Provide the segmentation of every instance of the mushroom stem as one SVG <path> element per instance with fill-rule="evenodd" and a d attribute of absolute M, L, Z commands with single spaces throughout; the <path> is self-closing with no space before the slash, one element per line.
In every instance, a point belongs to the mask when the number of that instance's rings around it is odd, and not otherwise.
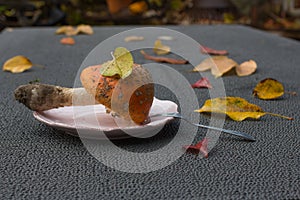
<path fill-rule="evenodd" d="M 78 105 L 76 106 L 85 105 L 91 105 L 96 104 L 94 97 L 88 93 L 86 91 L 84 88 L 68 88 L 52 85 L 36 83 L 34 84 L 29 84 L 20 86 L 14 91 L 15 99 L 30 109 L 36 111 L 43 111 L 55 108 L 67 106 Z"/>

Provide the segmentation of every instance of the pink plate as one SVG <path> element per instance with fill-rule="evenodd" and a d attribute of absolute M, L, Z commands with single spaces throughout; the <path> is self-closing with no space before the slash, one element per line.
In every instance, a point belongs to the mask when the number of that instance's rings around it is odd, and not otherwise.
<path fill-rule="evenodd" d="M 161 130 L 167 122 L 174 118 L 168 117 L 159 117 L 151 118 L 151 120 L 148 124 L 142 125 L 137 125 L 124 120 L 118 117 L 114 117 L 110 114 L 107 114 L 104 106 L 99 104 L 100 105 L 80 106 L 76 106 L 64 107 L 41 112 L 33 112 L 33 116 L 39 121 L 59 130 L 65 131 L 65 133 L 75 136 L 80 136 L 81 138 L 94 139 L 121 139 L 131 137 L 139 137 L 143 138 L 153 136 Z M 154 98 L 153 104 L 150 111 L 150 116 L 161 113 L 173 112 L 177 112 L 178 105 L 171 101 Z"/>

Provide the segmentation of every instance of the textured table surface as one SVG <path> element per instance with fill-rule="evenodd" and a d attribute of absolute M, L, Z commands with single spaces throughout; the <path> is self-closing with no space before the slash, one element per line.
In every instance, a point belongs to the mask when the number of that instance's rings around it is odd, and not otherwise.
<path fill-rule="evenodd" d="M 73 137 L 46 126 L 33 118 L 32 112 L 14 100 L 13 91 L 17 86 L 36 79 L 46 83 L 72 87 L 77 71 L 87 54 L 101 41 L 130 27 L 103 27 L 95 28 L 95 34 L 90 36 L 82 35 L 76 37 L 76 46 L 63 46 L 58 42 L 61 37 L 54 34 L 56 28 L 22 28 L 11 31 L 4 30 L 0 35 L 0 62 L 4 63 L 7 59 L 16 55 L 25 55 L 35 63 L 45 65 L 44 69 L 34 68 L 22 74 L 0 73 L 0 153 L 0 199 L 207 199 L 300 199 L 300 147 L 299 120 L 300 46 L 299 42 L 242 26 L 231 26 L 218 25 L 208 26 L 167 27 L 184 33 L 204 45 L 230 51 L 230 57 L 240 62 L 250 59 L 257 60 L 258 68 L 256 74 L 246 77 L 227 76 L 223 78 L 227 96 L 240 96 L 262 107 L 268 111 L 287 115 L 296 118 L 292 121 L 268 116 L 262 117 L 260 121 L 250 120 L 236 122 L 226 119 L 224 127 L 249 133 L 256 138 L 256 142 L 246 142 L 223 134 L 207 159 L 201 159 L 189 154 L 185 154 L 173 163 L 163 169 L 147 173 L 133 174 L 118 171 L 104 165 L 89 154 L 79 138 Z M 272 77 L 282 82 L 287 90 L 297 92 L 298 96 L 285 95 L 277 101 L 263 101 L 253 97 L 251 91 L 258 81 L 268 77 Z M 116 142 L 122 147 L 141 151 L 158 147 L 167 143 L 173 130 L 171 125 L 164 128 L 162 133 L 151 139 L 129 139 Z M 195 74 L 182 71 L 191 84 L 198 79 Z M 203 90 L 196 90 L 195 93 L 201 98 L 208 93 Z M 157 96 L 164 96 L 165 92 L 157 90 Z M 182 67 L 170 65 L 176 69 Z M 208 120 L 208 116 L 203 116 L 204 120 Z M 198 134 L 205 133 L 202 129 Z"/>

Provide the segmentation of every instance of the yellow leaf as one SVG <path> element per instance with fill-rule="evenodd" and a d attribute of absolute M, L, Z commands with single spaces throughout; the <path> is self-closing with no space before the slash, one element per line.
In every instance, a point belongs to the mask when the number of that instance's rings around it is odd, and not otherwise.
<path fill-rule="evenodd" d="M 238 97 L 222 97 L 220 98 L 210 99 L 205 101 L 204 105 L 199 109 L 194 111 L 197 112 L 201 112 L 199 113 L 208 112 L 226 114 L 227 116 L 236 121 L 242 121 L 248 118 L 258 119 L 263 116 L 267 114 L 274 116 L 279 117 L 290 120 L 294 119 L 292 118 L 277 114 L 266 112 L 265 112 L 258 106 L 254 104 L 249 103 L 248 101 L 242 98 Z"/>
<path fill-rule="evenodd" d="M 75 27 L 69 26 L 63 26 L 59 27 L 56 31 L 56 34 L 64 34 L 68 36 L 70 36 L 77 35 L 78 33 L 76 29 L 73 28 Z"/>
<path fill-rule="evenodd" d="M 126 48 L 122 47 L 117 47 L 119 48 L 116 48 L 112 56 L 113 56 L 113 60 L 109 61 L 106 62 L 102 64 L 102 68 L 100 70 L 101 75 L 106 76 L 113 76 L 117 74 L 123 79 L 130 75 L 132 71 L 133 64 L 134 64 L 132 55 L 131 54 Z"/>
<path fill-rule="evenodd" d="M 253 60 L 248 60 L 250 61 L 246 61 L 241 64 L 237 66 L 236 67 L 236 72 L 238 76 L 247 76 L 252 74 L 256 71 L 257 67 L 257 65 L 255 61 Z"/>
<path fill-rule="evenodd" d="M 162 40 L 156 40 L 154 44 L 154 46 L 153 51 L 158 55 L 164 55 L 169 53 L 171 49 L 170 47 L 162 44 L 161 41 Z"/>
<path fill-rule="evenodd" d="M 284 93 L 284 88 L 282 84 L 276 80 L 271 78 L 267 78 L 259 82 L 256 86 L 253 91 L 253 95 L 258 97 L 258 98 L 266 100 L 271 99 L 275 99 L 281 97 Z"/>
<path fill-rule="evenodd" d="M 266 114 L 259 106 L 250 103 L 244 99 L 239 97 L 222 97 L 224 98 L 219 98 L 211 99 L 207 100 L 203 106 L 203 107 L 198 110 L 194 110 L 197 112 L 210 112 L 226 114 L 227 115 L 232 119 L 236 121 L 242 121 L 247 118 L 252 118 L 257 119 Z"/>
<path fill-rule="evenodd" d="M 238 66 L 238 63 L 231 59 L 226 56 L 212 56 L 214 57 L 204 59 L 199 65 L 194 68 L 193 71 L 205 71 L 211 69 L 211 73 L 217 78 L 218 77 L 220 77 L 227 72 L 228 72 L 235 67 Z"/>
<path fill-rule="evenodd" d="M 86 25 L 82 24 L 80 25 L 78 25 L 76 31 L 77 29 L 78 34 L 81 33 L 91 35 L 94 33 L 93 29 L 90 25 Z"/>
<path fill-rule="evenodd" d="M 81 33 L 83 34 L 87 34 L 89 35 L 93 34 L 93 30 L 91 26 L 90 25 L 86 25 L 82 24 L 83 25 L 78 25 L 76 29 L 74 27 L 70 26 L 63 26 L 59 27 L 56 31 L 56 34 L 64 34 L 68 36 L 72 36 L 77 35 Z"/>
<path fill-rule="evenodd" d="M 20 73 L 25 71 L 31 68 L 33 65 L 29 59 L 23 56 L 19 55 L 20 56 L 16 56 L 12 58 L 11 58 L 4 63 L 3 67 L 3 71 L 9 71 L 13 73 Z"/>
<path fill-rule="evenodd" d="M 124 41 L 127 42 L 136 41 L 140 41 L 144 40 L 144 37 L 142 36 L 129 36 L 125 38 Z"/>

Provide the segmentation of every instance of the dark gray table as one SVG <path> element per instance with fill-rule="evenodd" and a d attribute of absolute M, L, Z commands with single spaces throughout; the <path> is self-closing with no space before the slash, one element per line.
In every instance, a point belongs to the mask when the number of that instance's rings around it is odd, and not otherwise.
<path fill-rule="evenodd" d="M 228 76 L 223 79 L 227 96 L 239 96 L 259 105 L 266 110 L 294 117 L 294 122 L 265 115 L 260 121 L 247 120 L 239 123 L 227 119 L 224 127 L 250 133 L 258 140 L 252 144 L 223 134 L 207 159 L 195 159 L 195 155 L 185 154 L 172 164 L 160 170 L 144 174 L 131 174 L 117 171 L 106 166 L 99 162 L 88 153 L 79 139 L 50 128 L 34 119 L 31 111 L 15 101 L 13 97 L 13 90 L 19 85 L 38 79 L 45 83 L 54 84 L 71 87 L 78 69 L 86 55 L 100 42 L 112 35 L 128 29 L 131 27 L 103 27 L 95 28 L 95 34 L 91 36 L 77 36 L 75 46 L 64 46 L 59 43 L 60 36 L 54 34 L 55 28 L 25 28 L 15 29 L 11 32 L 3 31 L 0 35 L 0 47 L 1 63 L 13 56 L 21 54 L 27 56 L 35 63 L 44 65 L 45 69 L 34 68 L 27 72 L 19 74 L 0 72 L 0 136 L 0 199 L 207 199 L 300 199 L 300 159 L 299 112 L 300 42 L 284 38 L 243 26 L 231 26 L 217 25 L 215 26 L 206 26 L 168 27 L 179 31 L 210 47 L 226 49 L 230 52 L 230 57 L 239 62 L 255 58 L 259 67 L 256 74 L 243 78 Z M 298 96 L 285 95 L 278 101 L 264 101 L 253 98 L 251 92 L 256 83 L 267 77 L 272 77 L 282 82 L 287 90 L 297 92 Z M 172 125 L 165 128 L 160 135 L 150 140 L 131 139 L 115 142 L 126 148 L 140 150 L 146 150 L 166 144 L 173 130 Z M 196 75 L 181 71 L 192 82 L 197 80 Z M 196 94 L 202 97 L 206 90 L 197 90 Z M 164 96 L 164 92 L 157 91 L 159 96 Z M 208 123 L 209 117 L 203 117 Z M 200 135 L 204 131 L 199 129 Z"/>

